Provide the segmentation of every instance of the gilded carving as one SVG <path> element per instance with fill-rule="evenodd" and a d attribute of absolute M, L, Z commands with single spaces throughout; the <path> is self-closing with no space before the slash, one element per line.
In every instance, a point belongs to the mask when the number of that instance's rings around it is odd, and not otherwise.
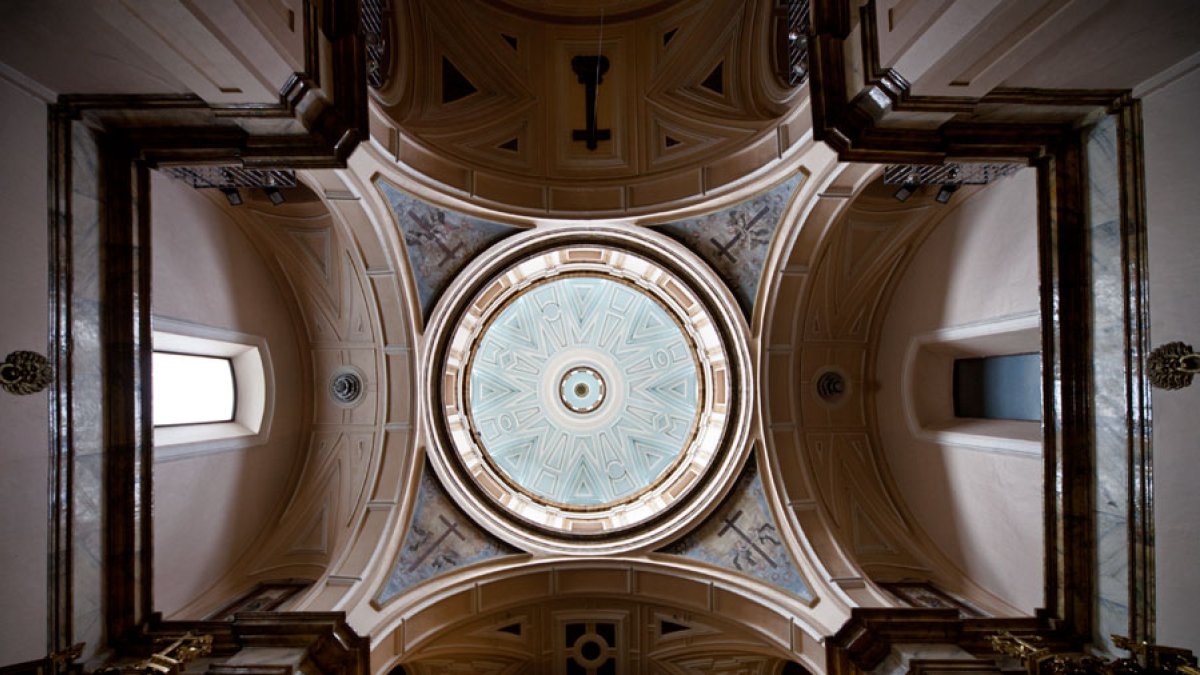
<path fill-rule="evenodd" d="M 1200 372 L 1200 354 L 1196 353 L 1191 346 L 1180 341 L 1174 341 L 1160 346 L 1152 351 L 1147 360 L 1148 378 L 1154 387 L 1167 390 L 1178 390 L 1191 385 L 1195 374 Z"/>
<path fill-rule="evenodd" d="M 53 376 L 53 371 L 47 358 L 35 352 L 19 350 L 9 353 L 4 362 L 0 364 L 0 384 L 7 392 L 18 395 L 31 395 L 42 391 L 51 383 Z"/>

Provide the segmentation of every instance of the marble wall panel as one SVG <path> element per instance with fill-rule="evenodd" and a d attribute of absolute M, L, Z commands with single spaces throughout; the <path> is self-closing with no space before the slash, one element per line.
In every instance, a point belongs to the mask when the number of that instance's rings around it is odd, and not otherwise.
<path fill-rule="evenodd" d="M 70 249 L 71 311 L 71 399 L 69 429 L 71 453 L 71 545 L 72 642 L 85 642 L 83 661 L 95 654 L 103 638 L 102 603 L 103 586 L 102 549 L 104 519 L 103 460 L 104 433 L 103 404 L 103 354 L 101 340 L 101 253 L 99 152 L 95 136 L 82 122 L 71 124 Z"/>
<path fill-rule="evenodd" d="M 1125 314 L 1120 217 L 1120 176 L 1116 118 L 1109 115 L 1088 131 L 1086 142 L 1088 193 L 1088 222 L 1091 254 L 1093 375 L 1094 388 L 1096 593 L 1095 635 L 1098 643 L 1113 651 L 1109 634 L 1127 635 L 1129 631 L 1129 555 L 1128 526 L 1129 434 L 1127 425 L 1125 365 Z"/>

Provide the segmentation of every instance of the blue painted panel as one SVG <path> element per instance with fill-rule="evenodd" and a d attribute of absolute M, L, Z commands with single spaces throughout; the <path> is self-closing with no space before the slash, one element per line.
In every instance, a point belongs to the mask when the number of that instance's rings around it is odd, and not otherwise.
<path fill-rule="evenodd" d="M 454 569 L 500 556 L 516 554 L 520 552 L 481 529 L 462 514 L 445 493 L 433 471 L 426 465 L 421 476 L 414 511 L 402 544 L 401 552 L 376 600 L 380 604 L 386 603 L 417 584 Z"/>
<path fill-rule="evenodd" d="M 756 461 L 752 455 L 725 503 L 698 528 L 679 541 L 664 548 L 661 552 L 679 555 L 718 566 L 760 579 L 808 602 L 814 597 L 810 588 L 798 571 L 769 508 Z"/>
<path fill-rule="evenodd" d="M 479 253 L 505 237 L 520 231 L 516 228 L 467 216 L 457 212 L 436 207 L 413 197 L 380 178 L 375 183 L 387 200 L 402 231 L 423 314 L 427 320 L 441 294 L 461 269 Z"/>
<path fill-rule="evenodd" d="M 714 268 L 733 292 L 748 319 L 752 317 L 753 308 L 768 248 L 792 195 L 804 180 L 803 175 L 798 174 L 786 182 L 737 205 L 711 214 L 657 226 L 663 233 L 679 241 L 700 256 Z"/>
<path fill-rule="evenodd" d="M 665 475 L 689 442 L 699 406 L 699 373 L 690 342 L 683 329 L 660 303 L 633 285 L 605 277 L 589 275 L 558 278 L 532 286 L 502 309 L 482 334 L 468 373 L 471 417 L 485 452 L 506 477 L 525 491 L 554 502 L 572 506 L 596 506 L 630 499 Z"/>

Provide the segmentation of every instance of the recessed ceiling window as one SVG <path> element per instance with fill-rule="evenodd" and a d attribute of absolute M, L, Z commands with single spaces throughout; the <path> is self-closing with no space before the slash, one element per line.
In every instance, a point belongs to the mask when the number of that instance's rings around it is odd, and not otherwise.
<path fill-rule="evenodd" d="M 1041 375 L 1039 354 L 1032 353 L 960 359 L 954 361 L 954 412 L 956 417 L 968 418 L 1034 421 L 1041 421 Z"/>
<path fill-rule="evenodd" d="M 236 389 L 232 362 L 228 358 L 164 352 L 155 352 L 153 356 L 153 417 L 155 426 L 228 422 L 233 421 L 236 411 Z"/>
<path fill-rule="evenodd" d="M 269 351 L 265 339 L 247 334 L 154 316 L 153 393 L 154 442 L 156 462 L 193 455 L 250 447 L 268 441 L 272 413 L 274 384 Z"/>

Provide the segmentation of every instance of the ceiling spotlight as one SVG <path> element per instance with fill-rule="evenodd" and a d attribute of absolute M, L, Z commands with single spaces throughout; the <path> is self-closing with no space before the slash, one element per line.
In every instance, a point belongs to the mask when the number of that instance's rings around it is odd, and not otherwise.
<path fill-rule="evenodd" d="M 958 183 L 947 183 L 942 185 L 935 198 L 935 201 L 941 204 L 947 204 L 950 200 L 954 192 L 958 189 L 959 185 Z"/>
<path fill-rule="evenodd" d="M 895 199 L 901 202 L 905 201 L 918 189 L 918 183 L 911 181 L 907 181 L 900 186 L 900 188 L 894 193 Z"/>
<path fill-rule="evenodd" d="M 242 205 L 243 201 L 239 191 L 233 187 L 224 187 L 219 189 L 224 195 L 231 206 L 237 206 Z"/>
<path fill-rule="evenodd" d="M 267 187 L 262 189 L 273 205 L 277 206 L 285 202 L 285 195 L 277 188 L 271 187 Z"/>

